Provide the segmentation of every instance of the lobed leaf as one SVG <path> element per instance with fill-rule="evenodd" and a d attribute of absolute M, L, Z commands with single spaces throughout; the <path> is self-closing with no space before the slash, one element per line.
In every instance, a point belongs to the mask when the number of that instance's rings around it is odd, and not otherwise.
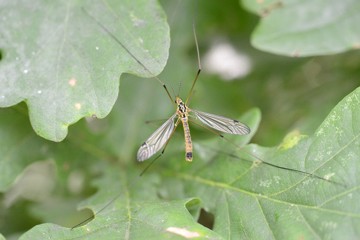
<path fill-rule="evenodd" d="M 358 24 L 360 17 L 358 13 L 360 10 L 360 2 L 355 0 L 338 1 L 334 0 L 330 1 L 327 0 L 315 1 L 292 0 L 282 1 L 275 0 L 261 1 L 242 0 L 244 7 L 262 17 L 251 38 L 253 46 L 264 51 L 289 56 L 312 56 L 333 54 L 360 48 L 360 29 Z"/>
<path fill-rule="evenodd" d="M 156 1 L 146 1 L 142 0 L 130 1 L 50 1 L 37 0 L 31 2 L 18 0 L 16 1 L 3 1 L 0 5 L 0 23 L 2 27 L 0 33 L 0 50 L 2 54 L 2 59 L 0 63 L 0 107 L 9 107 L 24 101 L 29 109 L 29 115 L 32 126 L 37 134 L 52 141 L 61 141 L 66 137 L 69 125 L 86 116 L 95 116 L 102 118 L 109 114 L 118 96 L 119 82 L 119 76 L 125 72 L 136 74 L 145 77 L 151 77 L 159 73 L 163 68 L 168 57 L 169 39 L 169 30 L 164 13 Z M 123 43 L 124 48 L 117 42 L 99 25 L 97 21 L 104 25 L 117 39 Z M 147 70 L 140 66 L 138 60 L 146 66 Z"/>

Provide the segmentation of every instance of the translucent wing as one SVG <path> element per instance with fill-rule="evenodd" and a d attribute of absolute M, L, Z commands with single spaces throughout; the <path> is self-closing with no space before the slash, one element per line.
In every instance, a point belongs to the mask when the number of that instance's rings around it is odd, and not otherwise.
<path fill-rule="evenodd" d="M 147 139 L 140 147 L 137 153 L 137 159 L 138 161 L 142 161 L 146 160 L 152 156 L 157 152 L 163 147 L 170 137 L 174 129 L 175 124 L 174 121 L 176 114 L 174 114 Z"/>
<path fill-rule="evenodd" d="M 221 116 L 213 114 L 203 112 L 195 110 L 191 110 L 195 115 L 197 119 L 198 119 L 204 124 L 209 127 L 222 132 L 233 134 L 245 135 L 250 133 L 250 128 L 244 124 L 236 120 L 231 119 Z"/>

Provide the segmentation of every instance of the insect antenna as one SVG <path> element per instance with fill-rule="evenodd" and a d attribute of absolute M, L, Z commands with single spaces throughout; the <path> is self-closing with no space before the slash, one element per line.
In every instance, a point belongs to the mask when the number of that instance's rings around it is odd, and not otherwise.
<path fill-rule="evenodd" d="M 198 61 L 198 70 L 196 74 L 191 87 L 188 95 L 185 102 L 185 103 L 187 106 L 190 101 L 191 97 L 192 96 L 195 85 L 198 79 L 202 69 L 201 63 L 199 50 L 197 38 L 196 34 L 195 23 L 193 23 L 193 31 L 196 48 Z"/>
<path fill-rule="evenodd" d="M 176 96 L 180 96 L 180 93 L 182 86 L 181 82 L 179 82 L 178 87 L 178 92 Z"/>

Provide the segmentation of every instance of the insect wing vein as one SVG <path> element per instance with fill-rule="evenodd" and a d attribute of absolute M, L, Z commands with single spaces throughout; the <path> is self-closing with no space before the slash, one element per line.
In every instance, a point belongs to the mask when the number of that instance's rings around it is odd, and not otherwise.
<path fill-rule="evenodd" d="M 146 160 L 152 156 L 157 152 L 163 147 L 170 137 L 174 129 L 174 119 L 176 116 L 176 114 L 174 114 L 155 131 L 141 146 L 138 151 L 137 155 L 137 159 L 138 161 L 142 161 Z"/>
<path fill-rule="evenodd" d="M 197 119 L 198 119 L 204 124 L 209 127 L 219 131 L 232 134 L 245 135 L 250 133 L 250 128 L 244 124 L 236 120 L 217 115 L 199 111 L 195 110 L 191 110 L 195 115 Z"/>

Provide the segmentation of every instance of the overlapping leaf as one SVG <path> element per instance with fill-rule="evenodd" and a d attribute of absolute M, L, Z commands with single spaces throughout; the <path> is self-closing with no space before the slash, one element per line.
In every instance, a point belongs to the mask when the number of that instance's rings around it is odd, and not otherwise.
<path fill-rule="evenodd" d="M 31 124 L 37 134 L 49 140 L 60 141 L 64 139 L 67 133 L 68 126 L 85 116 L 95 115 L 100 118 L 105 117 L 111 110 L 118 96 L 119 76 L 125 72 L 135 73 L 140 75 L 149 77 L 159 73 L 164 66 L 168 56 L 169 40 L 169 30 L 165 19 L 165 15 L 156 1 L 53 1 L 49 2 L 40 0 L 29 2 L 20 0 L 18 1 L 3 1 L 0 5 L 1 23 L 0 38 L 0 47 L 2 58 L 0 65 L 0 107 L 6 107 L 11 106 L 23 101 L 28 105 Z M 123 43 L 123 47 L 118 43 L 99 25 L 97 21 L 102 24 Z M 148 70 L 139 65 L 138 59 L 142 62 Z"/>
<path fill-rule="evenodd" d="M 140 169 L 133 166 L 137 146 L 150 134 L 153 128 L 142 124 L 144 120 L 169 117 L 173 112 L 167 112 L 169 105 L 165 93 L 155 81 L 136 81 L 124 80 L 123 92 L 112 114 L 103 121 L 89 121 L 85 127 L 78 124 L 72 130 L 69 140 L 57 145 L 48 144 L 32 134 L 25 117 L 6 110 L 1 112 L 1 125 L 0 138 L 3 144 L 0 150 L 6 156 L 1 163 L 10 175 L 3 175 L 5 180 L 2 191 L 8 188 L 20 171 L 32 162 L 50 159 L 55 163 L 61 174 L 75 169 L 90 170 L 97 173 L 96 185 L 98 192 L 80 206 L 91 208 L 96 214 L 95 219 L 84 226 L 72 230 L 53 224 L 38 225 L 25 234 L 21 239 L 48 238 L 57 239 L 122 238 L 127 237 L 134 239 L 182 238 L 186 236 L 205 237 L 217 239 L 242 238 L 264 239 L 315 238 L 352 239 L 359 236 L 359 190 L 358 111 L 359 89 L 352 93 L 335 108 L 313 136 L 307 137 L 296 135 L 283 143 L 279 149 L 270 149 L 252 145 L 239 149 L 213 135 L 199 135 L 192 124 L 191 129 L 195 142 L 194 161 L 191 165 L 184 162 L 184 145 L 182 133 L 174 135 L 164 156 L 142 177 L 138 177 Z M 237 85 L 221 83 L 222 89 L 216 88 L 212 91 L 206 91 L 207 96 L 219 102 L 228 98 L 234 104 L 226 107 L 237 112 L 242 110 L 239 103 L 229 94 L 231 88 L 238 92 Z M 340 184 L 314 178 L 305 175 L 268 166 L 264 164 L 244 161 L 257 159 L 253 155 L 275 164 L 305 171 L 327 178 Z M 214 216 L 214 226 L 210 231 L 196 222 L 201 207 Z M 222 114 L 221 110 L 198 108 L 196 101 L 209 102 L 202 96 L 200 80 L 191 108 Z M 251 111 L 241 120 L 250 125 L 254 135 L 259 121 L 258 111 Z M 193 75 L 185 64 L 178 64 L 176 68 L 185 73 L 180 76 L 187 82 Z M 249 142 L 251 137 L 230 138 L 242 147 Z M 61 182 L 68 182 L 68 176 L 61 175 Z M 107 26 L 111 26 L 106 17 L 102 19 Z M 144 62 L 153 60 L 144 56 Z M 117 195 L 117 200 L 107 205 Z M 132 52 L 140 54 L 135 47 Z M 143 71 L 139 65 L 135 70 Z M 209 86 L 220 86 L 209 82 Z M 88 13 L 95 13 L 90 8 Z"/>
<path fill-rule="evenodd" d="M 97 215 L 95 220 L 82 227 L 71 229 L 49 224 L 40 225 L 34 228 L 28 233 L 24 235 L 21 239 L 35 239 L 45 237 L 53 239 L 67 239 L 71 238 L 86 239 L 97 239 L 101 238 L 110 239 L 182 239 L 187 237 L 192 238 L 200 238 L 221 239 L 221 236 L 196 222 L 189 212 L 187 208 L 199 208 L 199 199 L 177 200 L 166 202 L 158 200 L 156 187 L 158 184 L 158 179 L 154 176 L 148 176 L 141 178 L 134 174 L 129 174 L 116 168 L 109 169 L 104 178 L 96 184 L 101 190 L 84 205 L 96 209 L 102 209 L 109 198 L 113 198 L 115 192 L 120 192 L 118 198 Z M 115 178 L 119 178 L 117 184 L 113 184 Z M 104 185 L 109 187 L 103 188 Z"/>
<path fill-rule="evenodd" d="M 214 230 L 223 236 L 236 239 L 242 238 L 259 239 L 289 239 L 306 238 L 335 239 L 339 238 L 354 239 L 359 236 L 360 216 L 360 210 L 357 203 L 360 192 L 359 184 L 360 128 L 358 124 L 360 116 L 359 106 L 360 100 L 360 89 L 357 89 L 338 104 L 329 115 L 313 136 L 306 138 L 297 138 L 297 143 L 290 148 L 270 149 L 264 149 L 254 146 L 246 150 L 278 165 L 305 171 L 336 182 L 334 183 L 286 170 L 269 167 L 264 164 L 256 165 L 243 163 L 236 158 L 228 158 L 214 157 L 213 161 L 205 167 L 197 167 L 185 172 L 179 172 L 175 175 L 184 182 L 184 195 L 197 196 L 203 200 L 205 209 L 214 214 L 215 218 Z M 245 152 L 239 153 L 246 156 Z"/>
<path fill-rule="evenodd" d="M 299 0 L 279 1 L 275 0 L 265 1 L 253 1 L 243 0 L 242 3 L 246 8 L 262 17 L 260 22 L 252 36 L 252 44 L 259 49 L 273 53 L 290 56 L 305 56 L 324 55 L 338 53 L 353 49 L 358 49 L 360 46 L 360 29 L 358 24 L 360 17 L 358 13 L 360 10 L 360 2 L 356 0 L 337 1 L 335 0 L 329 1 L 325 0 L 317 1 L 306 0 L 308 1 Z"/>
<path fill-rule="evenodd" d="M 337 105 L 313 136 L 307 137 L 295 136 L 281 148 L 268 149 L 250 145 L 230 155 L 220 154 L 208 147 L 218 148 L 220 144 L 213 141 L 202 141 L 207 147 L 197 145 L 195 151 L 196 161 L 188 166 L 181 164 L 178 155 L 162 161 L 169 163 L 165 168 L 156 166 L 151 170 L 162 173 L 161 179 L 154 172 L 143 178 L 113 171 L 108 172 L 107 177 L 97 184 L 102 190 L 84 205 L 92 208 L 95 212 L 105 206 L 110 196 L 119 190 L 120 194 L 117 200 L 98 214 L 92 222 L 73 231 L 76 236 L 86 238 L 117 231 L 118 236 L 136 234 L 130 230 L 145 228 L 152 237 L 157 227 L 159 234 L 167 238 L 168 233 L 164 233 L 169 226 L 165 222 L 192 232 L 196 223 L 189 223 L 172 222 L 170 215 L 175 218 L 179 213 L 168 210 L 166 218 L 157 206 L 167 206 L 175 211 L 179 208 L 177 199 L 197 198 L 201 200 L 201 207 L 214 215 L 214 224 L 213 231 L 224 239 L 233 238 L 269 239 L 314 238 L 324 239 L 341 237 L 345 239 L 353 239 L 359 235 L 360 217 L 360 209 L 356 207 L 360 196 L 359 185 L 359 143 L 360 129 L 357 124 L 360 116 L 358 108 L 360 96 L 359 88 Z M 248 161 L 255 156 L 275 164 L 308 172 L 332 181 L 331 182 L 291 171 L 269 166 L 263 163 Z M 32 230 L 29 234 L 37 234 L 56 229 L 54 226 L 44 225 Z M 141 221 L 134 221 L 141 215 L 141 219 L 152 219 L 156 227 L 146 228 Z M 63 234 L 71 234 L 71 230 L 62 228 L 61 233 L 54 230 L 56 239 L 62 239 Z M 254 111 L 250 123 L 252 127 L 258 121 Z M 134 240 L 142 237 L 134 235 Z M 184 207 L 182 214 L 187 213 Z M 113 178 L 108 183 L 107 178 Z M 170 162 L 178 161 L 175 165 Z M 227 147 L 225 143 L 222 149 Z M 194 217 L 199 216 L 195 212 Z M 166 219 L 163 223 L 160 219 Z"/>

